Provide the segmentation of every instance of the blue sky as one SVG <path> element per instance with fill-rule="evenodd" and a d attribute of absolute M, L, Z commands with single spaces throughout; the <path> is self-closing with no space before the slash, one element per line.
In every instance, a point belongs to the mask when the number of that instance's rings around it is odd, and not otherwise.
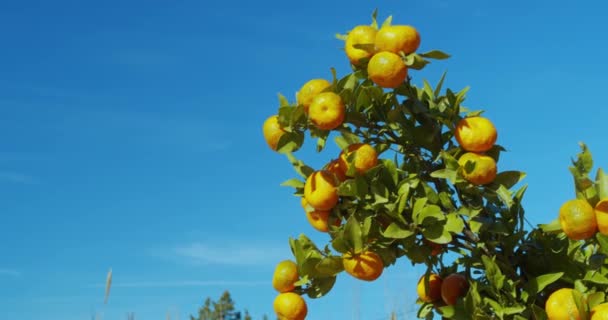
<path fill-rule="evenodd" d="M 106 1 L 102 2 L 25 0 L 0 3 L 0 223 L 0 319 L 88 319 L 96 311 L 108 319 L 121 319 L 130 311 L 142 319 L 188 318 L 207 296 L 218 297 L 224 289 L 230 289 L 239 309 L 249 309 L 256 319 L 271 312 L 275 293 L 269 282 L 276 262 L 291 256 L 286 239 L 304 232 L 319 243 L 326 243 L 328 235 L 316 233 L 307 223 L 297 199 L 279 183 L 296 175 L 285 158 L 267 149 L 260 130 L 265 118 L 276 112 L 278 91 L 293 99 L 295 91 L 310 78 L 330 77 L 329 68 L 334 66 L 342 76 L 349 69 L 335 32 L 344 33 L 357 24 L 368 24 L 371 13 L 377 6 L 381 19 L 392 13 L 395 23 L 415 25 L 422 35 L 421 51 L 440 49 L 454 55 L 450 60 L 430 64 L 424 71 L 410 74 L 418 85 L 425 78 L 435 84 L 443 71 L 449 71 L 446 84 L 455 90 L 471 85 L 466 106 L 485 110 L 499 130 L 498 142 L 509 150 L 501 159 L 499 170 L 519 169 L 528 172 L 527 216 L 534 224 L 553 220 L 561 203 L 574 195 L 567 167 L 582 140 L 589 145 L 598 165 L 608 168 L 608 143 L 604 136 L 608 105 L 603 97 L 608 72 L 605 6 L 601 1 L 511 1 L 505 4 L 485 1 L 368 1 L 309 1 L 297 4 L 284 1 Z M 401 260 L 374 283 L 361 283 L 342 275 L 333 291 L 323 300 L 309 300 L 309 319 L 383 319 L 392 310 L 411 315 L 415 294 L 414 283 L 424 270 Z M 313 166 L 333 156 L 333 149 L 316 156 L 310 143 L 298 155 Z M 109 267 L 114 269 L 114 284 L 109 305 L 103 306 L 103 283 Z"/>

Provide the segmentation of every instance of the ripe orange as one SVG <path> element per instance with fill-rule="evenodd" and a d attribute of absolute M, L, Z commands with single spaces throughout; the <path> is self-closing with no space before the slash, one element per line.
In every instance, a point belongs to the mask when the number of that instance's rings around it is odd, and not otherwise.
<path fill-rule="evenodd" d="M 343 123 L 345 116 L 345 106 L 341 98 L 338 94 L 331 92 L 323 92 L 314 97 L 308 110 L 310 119 L 316 127 L 322 130 L 332 130 L 339 126 Z"/>
<path fill-rule="evenodd" d="M 347 177 L 345 172 L 340 165 L 340 163 L 339 159 L 335 159 L 331 161 L 325 166 L 325 170 L 326 170 L 334 174 L 339 181 L 341 182 L 346 181 Z"/>
<path fill-rule="evenodd" d="M 429 283 L 428 285 L 429 291 L 427 292 L 425 285 L 425 276 L 423 275 L 419 280 L 417 287 L 417 292 L 419 297 L 421 301 L 429 303 L 429 302 L 433 302 L 441 299 L 441 289 L 442 279 L 436 274 L 430 274 L 428 279 Z"/>
<path fill-rule="evenodd" d="M 331 210 L 317 210 L 309 206 L 305 198 L 302 198 L 301 201 L 302 206 L 305 210 L 306 216 L 308 221 L 315 230 L 322 232 L 328 232 L 330 223 L 330 216 Z M 336 226 L 341 226 L 341 219 L 336 219 L 332 222 Z"/>
<path fill-rule="evenodd" d="M 375 44 L 377 51 L 386 51 L 394 53 L 404 52 L 406 55 L 415 52 L 418 48 L 421 41 L 419 33 L 414 27 L 406 25 L 393 25 L 387 26 L 381 28 L 376 35 Z"/>
<path fill-rule="evenodd" d="M 559 209 L 559 220 L 563 231 L 571 240 L 582 240 L 591 238 L 597 231 L 597 226 L 596 215 L 594 209 L 587 201 L 579 199 L 574 199 L 565 202 Z"/>
<path fill-rule="evenodd" d="M 608 303 L 602 303 L 598 305 L 597 305 L 591 309 L 590 316 L 590 320 L 608 320 Z"/>
<path fill-rule="evenodd" d="M 326 170 L 321 170 L 313 173 L 308 177 L 305 183 L 304 192 L 305 199 L 311 206 L 317 210 L 330 210 L 337 204 L 339 199 L 337 189 L 338 182 L 334 175 Z"/>
<path fill-rule="evenodd" d="M 278 115 L 273 115 L 266 119 L 263 125 L 263 135 L 268 145 L 272 150 L 276 151 L 277 149 L 278 143 L 280 139 L 286 132 L 280 125 L 278 121 Z"/>
<path fill-rule="evenodd" d="M 594 211 L 595 209 L 596 220 L 598 228 L 600 233 L 604 235 L 608 235 L 608 198 L 604 199 L 601 199 L 596 205 Z"/>
<path fill-rule="evenodd" d="M 346 54 L 352 64 L 355 65 L 359 64 L 359 60 L 365 58 L 369 58 L 374 54 L 374 50 L 370 51 L 355 48 L 354 45 L 360 44 L 362 45 L 369 44 L 373 48 L 374 46 L 377 29 L 367 25 L 359 25 L 352 29 L 348 34 L 347 38 L 345 42 L 345 48 Z"/>
<path fill-rule="evenodd" d="M 275 269 L 272 280 L 272 284 L 275 290 L 276 290 L 280 293 L 289 292 L 295 289 L 295 284 L 299 279 L 299 277 L 296 263 L 290 260 L 285 260 L 278 263 Z"/>
<path fill-rule="evenodd" d="M 455 138 L 464 150 L 472 152 L 484 152 L 490 150 L 494 145 L 497 139 L 497 130 L 491 121 L 483 117 L 478 116 L 474 117 L 462 118 L 457 125 L 455 133 Z"/>
<path fill-rule="evenodd" d="M 356 172 L 359 174 L 363 174 L 369 170 L 377 165 L 378 161 L 378 155 L 375 149 L 371 145 L 362 143 L 358 143 L 349 145 L 345 153 L 344 149 L 340 154 L 339 159 L 339 164 L 341 171 L 348 175 L 350 167 L 348 161 L 348 160 L 351 155 L 354 157 L 352 163 Z"/>
<path fill-rule="evenodd" d="M 379 255 L 372 251 L 369 250 L 355 255 L 348 253 L 343 254 L 343 265 L 346 272 L 355 278 L 366 281 L 372 281 L 377 279 L 382 274 L 384 267 L 383 261 Z"/>
<path fill-rule="evenodd" d="M 391 52 L 378 52 L 369 61 L 367 69 L 369 78 L 377 85 L 384 88 L 396 88 L 404 82 L 407 77 L 408 73 L 407 67 L 400 56 Z"/>
<path fill-rule="evenodd" d="M 296 100 L 298 105 L 303 105 L 305 112 L 308 113 L 309 107 L 313 99 L 320 93 L 324 90 L 331 86 L 330 82 L 324 79 L 312 79 L 304 84 L 296 94 Z"/>
<path fill-rule="evenodd" d="M 277 316 L 280 320 L 304 320 L 306 317 L 308 309 L 305 300 L 299 295 L 295 293 L 291 292 L 278 294 L 273 303 L 273 307 L 275 312 Z"/>
<path fill-rule="evenodd" d="M 497 174 L 497 168 L 495 160 L 491 157 L 483 154 L 469 152 L 464 154 L 459 158 L 458 162 L 461 167 L 461 171 L 464 178 L 465 179 L 475 185 L 483 185 L 491 183 L 495 178 Z M 466 170 L 466 165 L 469 161 L 474 164 L 474 168 L 470 172 Z"/>
<path fill-rule="evenodd" d="M 460 274 L 452 274 L 443 279 L 441 286 L 441 296 L 444 302 L 448 305 L 455 305 L 459 297 L 466 295 L 469 285 L 464 275 Z"/>
<path fill-rule="evenodd" d="M 573 295 L 573 289 L 567 288 L 562 288 L 552 293 L 547 300 L 545 306 L 545 310 L 547 314 L 549 320 L 580 320 L 580 315 L 575 302 Z"/>

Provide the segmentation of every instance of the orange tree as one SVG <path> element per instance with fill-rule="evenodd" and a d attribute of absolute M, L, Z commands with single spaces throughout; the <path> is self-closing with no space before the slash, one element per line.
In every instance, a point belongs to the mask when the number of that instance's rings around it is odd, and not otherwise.
<path fill-rule="evenodd" d="M 293 103 L 279 94 L 279 110 L 263 124 L 263 134 L 270 148 L 286 156 L 300 177 L 287 180 L 282 185 L 294 188 L 302 203 L 302 213 L 315 229 L 330 235 L 330 241 L 321 248 L 304 235 L 288 240 L 295 259 L 278 263 L 272 279 L 278 292 L 273 307 L 280 319 L 305 319 L 308 308 L 303 297 L 320 298 L 331 290 L 341 273 L 367 282 L 380 278 L 383 270 L 403 258 L 428 269 L 417 285 L 419 317 L 429 319 L 437 315 L 446 319 L 608 319 L 607 291 L 608 219 L 608 178 L 600 168 L 592 179 L 592 156 L 585 145 L 570 167 L 574 180 L 575 196 L 564 201 L 554 221 L 534 227 L 526 223 L 522 201 L 527 186 L 520 186 L 524 172 L 498 170 L 499 155 L 506 150 L 497 143 L 498 131 L 482 110 L 469 110 L 463 106 L 467 89 L 456 92 L 442 88 L 444 77 L 433 87 L 425 80 L 420 88 L 410 82 L 415 72 L 421 70 L 432 60 L 448 59 L 449 55 L 441 51 L 418 52 L 421 36 L 413 26 L 393 24 L 391 16 L 379 27 L 374 12 L 371 25 L 354 26 L 346 35 L 339 35 L 353 72 L 339 78 L 332 67 L 332 79 L 313 79 L 303 83 Z M 317 153 L 323 151 L 330 135 L 342 151 L 328 158 L 325 166 L 313 168 L 294 156 L 307 139 L 315 141 Z"/>

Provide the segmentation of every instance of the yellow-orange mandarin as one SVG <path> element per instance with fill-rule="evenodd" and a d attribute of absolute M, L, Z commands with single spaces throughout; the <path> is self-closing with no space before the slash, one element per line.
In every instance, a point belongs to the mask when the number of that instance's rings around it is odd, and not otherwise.
<path fill-rule="evenodd" d="M 571 240 L 584 240 L 593 237 L 597 231 L 597 225 L 596 214 L 593 207 L 586 201 L 581 199 L 572 199 L 563 203 L 559 210 L 559 220 L 563 231 Z"/>
<path fill-rule="evenodd" d="M 303 106 L 306 113 L 308 113 L 310 104 L 315 97 L 326 89 L 332 85 L 327 80 L 320 78 L 310 80 L 304 84 L 296 94 L 296 100 L 298 104 Z"/>
<path fill-rule="evenodd" d="M 318 210 L 330 210 L 337 204 L 339 199 L 337 189 L 338 182 L 335 175 L 326 170 L 321 170 L 310 174 L 305 183 L 304 192 L 304 197 L 309 205 Z"/>
<path fill-rule="evenodd" d="M 333 92 L 323 92 L 314 97 L 311 103 L 308 111 L 310 120 L 318 128 L 322 130 L 333 130 L 342 124 L 345 118 L 345 106 L 340 96 Z"/>
<path fill-rule="evenodd" d="M 278 146 L 279 139 L 287 132 L 279 125 L 278 118 L 277 114 L 272 116 L 268 117 L 265 121 L 263 125 L 263 135 L 267 144 L 272 150 L 276 151 Z"/>
<path fill-rule="evenodd" d="M 430 274 L 428 277 L 428 292 L 425 283 L 425 276 L 423 275 L 419 280 L 417 286 L 417 293 L 421 301 L 429 303 L 434 302 L 441 299 L 441 290 L 442 280 L 439 275 L 435 274 Z"/>
<path fill-rule="evenodd" d="M 354 172 L 359 174 L 363 174 L 378 164 L 378 154 L 374 147 L 365 143 L 356 143 L 348 146 L 347 149 L 341 152 L 339 158 L 339 165 L 342 172 L 349 176 L 349 172 Z M 352 157 L 352 165 L 355 170 L 351 170 L 348 159 Z"/>
<path fill-rule="evenodd" d="M 355 278 L 366 281 L 372 281 L 377 279 L 383 273 L 384 265 L 380 256 L 372 251 L 368 250 L 358 254 L 347 253 L 343 254 L 343 265 L 346 272 Z"/>
<path fill-rule="evenodd" d="M 396 88 L 403 84 L 408 74 L 408 68 L 399 55 L 391 52 L 378 52 L 369 61 L 367 69 L 369 78 L 377 85 L 384 88 Z"/>
<path fill-rule="evenodd" d="M 295 283 L 299 280 L 297 266 L 294 261 L 289 260 L 285 260 L 278 263 L 273 274 L 272 283 L 274 289 L 281 293 L 293 291 L 295 287 Z"/>
<path fill-rule="evenodd" d="M 385 26 L 381 28 L 376 35 L 375 42 L 376 49 L 379 51 L 386 51 L 394 53 L 404 52 L 406 55 L 415 52 L 420 45 L 421 39 L 419 33 L 414 27 L 407 25 L 391 25 L 389 26 Z"/>
<path fill-rule="evenodd" d="M 303 320 L 306 318 L 308 311 L 307 305 L 304 299 L 299 295 L 295 293 L 291 292 L 278 294 L 273 303 L 273 307 L 275 312 L 277 316 L 280 320 Z"/>
<path fill-rule="evenodd" d="M 545 306 L 545 310 L 547 314 L 548 320 L 580 320 L 580 314 L 576 306 L 573 294 L 574 289 L 566 288 L 562 288 L 552 293 L 546 301 Z"/>
<path fill-rule="evenodd" d="M 371 26 L 365 25 L 360 25 L 353 28 L 348 34 L 347 38 L 345 42 L 345 50 L 346 54 L 350 61 L 354 65 L 358 65 L 360 60 L 362 59 L 371 57 L 374 53 L 375 49 L 375 40 L 377 29 Z M 368 50 L 353 47 L 356 45 L 367 45 L 369 46 Z"/>

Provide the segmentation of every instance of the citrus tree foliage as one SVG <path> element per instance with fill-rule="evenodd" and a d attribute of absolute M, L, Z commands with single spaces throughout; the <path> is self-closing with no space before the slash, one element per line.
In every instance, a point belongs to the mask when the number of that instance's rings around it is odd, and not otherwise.
<path fill-rule="evenodd" d="M 279 95 L 278 125 L 284 130 L 275 148 L 292 164 L 298 176 L 283 182 L 284 186 L 293 187 L 295 196 L 304 197 L 305 182 L 313 173 L 327 168 L 313 168 L 297 157 L 297 151 L 307 146 L 323 153 L 327 142 L 334 142 L 343 151 L 352 145 L 369 144 L 380 154 L 377 164 L 363 173 L 351 171 L 337 186 L 338 202 L 329 212 L 328 243 L 316 244 L 303 234 L 288 241 L 300 274 L 294 292 L 315 299 L 328 294 L 345 269 L 344 257 L 371 251 L 380 256 L 383 268 L 389 268 L 399 259 L 407 259 L 414 265 L 425 265 L 428 271 L 421 281 L 422 289 L 432 292 L 429 274 L 434 274 L 444 279 L 453 274 L 463 275 L 467 282 L 462 291 L 450 287 L 456 298 L 455 304 L 447 304 L 444 299 L 418 299 L 420 318 L 432 319 L 436 314 L 446 319 L 547 319 L 546 305 L 548 297 L 560 288 L 574 289 L 571 295 L 579 316 L 572 319 L 589 319 L 592 307 L 604 302 L 608 286 L 606 259 L 608 252 L 608 237 L 596 232 L 584 240 L 571 240 L 563 231 L 559 219 L 535 227 L 526 222 L 522 201 L 527 187 L 521 183 L 524 172 L 499 170 L 489 183 L 474 183 L 464 177 L 475 169 L 475 163 L 458 161 L 465 152 L 455 137 L 456 127 L 462 119 L 477 116 L 488 116 L 481 110 L 467 108 L 464 104 L 468 88 L 454 90 L 443 87 L 445 74 L 434 86 L 422 79 L 420 87 L 414 84 L 429 63 L 450 58 L 439 49 L 426 52 L 400 53 L 409 71 L 408 78 L 395 88 L 382 88 L 370 79 L 365 58 L 347 74 L 338 76 L 333 68 L 330 86 L 322 91 L 337 93 L 346 107 L 343 123 L 331 130 L 322 130 L 312 122 L 303 105 Z M 570 167 L 574 180 L 573 198 L 582 199 L 593 207 L 602 199 L 608 198 L 608 178 L 601 169 L 592 177 L 593 162 L 589 150 L 581 143 L 582 149 Z M 498 163 L 505 148 L 497 143 L 483 153 Z M 327 158 L 328 165 L 340 155 L 330 154 Z M 374 12 L 372 27 L 377 28 Z M 383 25 L 392 23 L 390 16 Z M 347 157 L 349 165 L 355 160 Z M 370 46 L 358 45 L 363 50 Z"/>

